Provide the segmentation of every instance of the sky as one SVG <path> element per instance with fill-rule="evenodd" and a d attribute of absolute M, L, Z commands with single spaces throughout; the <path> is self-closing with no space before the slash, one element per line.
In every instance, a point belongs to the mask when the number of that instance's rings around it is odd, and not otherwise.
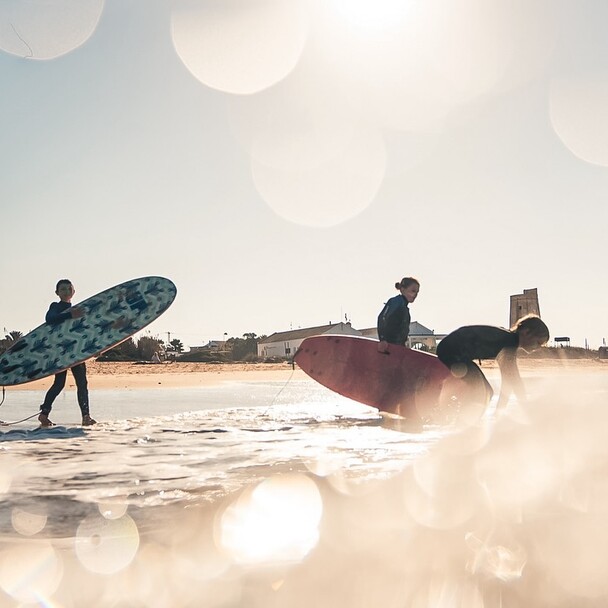
<path fill-rule="evenodd" d="M 468 324 L 509 325 L 509 296 L 537 287 L 541 314 L 553 336 L 569 336 L 572 345 L 596 348 L 608 339 L 606 265 L 608 178 L 608 3 L 601 0 L 133 0 L 1 0 L 0 9 L 0 330 L 27 332 L 42 323 L 58 279 L 71 278 L 76 290 L 74 304 L 124 280 L 156 274 L 174 280 L 179 293 L 171 309 L 146 329 L 146 334 L 180 339 L 187 347 L 252 332 L 258 335 L 349 320 L 357 328 L 373 327 L 384 302 L 397 293 L 393 285 L 404 276 L 416 276 L 422 285 L 418 299 L 410 306 L 412 318 L 441 335 Z"/>

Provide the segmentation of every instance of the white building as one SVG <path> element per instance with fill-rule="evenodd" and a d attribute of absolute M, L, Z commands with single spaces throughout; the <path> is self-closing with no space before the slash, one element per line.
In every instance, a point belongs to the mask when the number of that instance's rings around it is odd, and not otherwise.
<path fill-rule="evenodd" d="M 257 348 L 259 357 L 264 358 L 276 357 L 279 358 L 293 357 L 303 340 L 307 337 L 326 334 L 340 334 L 361 336 L 362 332 L 353 328 L 349 322 L 345 323 L 340 323 L 274 333 L 259 342 Z"/>
<path fill-rule="evenodd" d="M 227 352 L 230 350 L 227 345 L 226 341 L 211 340 L 206 344 L 202 346 L 190 346 L 190 352 L 194 353 L 197 352 Z"/>
<path fill-rule="evenodd" d="M 410 322 L 408 341 L 407 346 L 410 348 L 421 349 L 432 349 L 436 348 L 437 344 L 446 334 L 435 334 L 433 330 L 427 328 L 417 321 Z M 362 336 L 378 339 L 377 327 L 372 327 L 360 331 Z"/>

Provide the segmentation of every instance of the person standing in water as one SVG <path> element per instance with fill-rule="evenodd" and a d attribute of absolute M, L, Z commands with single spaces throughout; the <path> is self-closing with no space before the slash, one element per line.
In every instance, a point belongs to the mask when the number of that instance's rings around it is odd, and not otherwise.
<path fill-rule="evenodd" d="M 56 286 L 56 293 L 61 301 L 51 303 L 45 318 L 46 322 L 52 325 L 56 325 L 70 318 L 79 318 L 84 316 L 84 311 L 78 307 L 72 307 L 71 300 L 75 292 L 72 282 L 68 279 L 60 279 Z M 77 386 L 77 397 L 82 416 L 82 425 L 87 426 L 95 424 L 95 420 L 91 418 L 89 411 L 89 397 L 85 363 L 84 362 L 70 368 Z M 49 416 L 54 401 L 64 388 L 67 376 L 67 369 L 55 375 L 54 382 L 45 395 L 44 403 L 40 407 L 41 414 L 37 417 L 42 427 L 49 427 L 53 426 Z"/>
<path fill-rule="evenodd" d="M 391 298 L 386 302 L 377 319 L 377 329 L 380 342 L 378 349 L 383 352 L 388 348 L 388 344 L 395 344 L 406 346 L 409 334 L 409 328 L 411 320 L 409 305 L 415 301 L 420 289 L 420 284 L 418 280 L 412 277 L 405 277 L 399 282 L 395 283 L 395 288 L 399 290 L 399 294 Z"/>

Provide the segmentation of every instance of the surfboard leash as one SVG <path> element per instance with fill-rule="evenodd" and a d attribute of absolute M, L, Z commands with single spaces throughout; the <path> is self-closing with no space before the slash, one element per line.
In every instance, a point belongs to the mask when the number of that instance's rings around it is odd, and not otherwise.
<path fill-rule="evenodd" d="M 0 426 L 9 426 L 23 422 L 28 420 L 38 415 L 39 411 L 21 420 L 16 421 L 12 422 L 7 422 L 3 420 L 0 420 Z M 5 399 L 6 391 L 6 387 L 2 385 L 2 399 L 0 402 L 0 406 L 4 403 Z"/>
<path fill-rule="evenodd" d="M 20 420 L 9 422 L 4 421 L 0 420 L 0 426 L 11 426 L 19 423 L 24 422 L 32 418 L 33 418 L 39 414 L 39 412 L 37 412 L 27 417 L 21 420 Z"/>
<path fill-rule="evenodd" d="M 295 367 L 292 367 L 292 370 L 290 375 L 285 383 L 274 397 L 271 402 L 266 409 L 263 414 L 264 415 L 271 409 L 280 395 L 290 382 L 293 376 L 295 371 Z"/>

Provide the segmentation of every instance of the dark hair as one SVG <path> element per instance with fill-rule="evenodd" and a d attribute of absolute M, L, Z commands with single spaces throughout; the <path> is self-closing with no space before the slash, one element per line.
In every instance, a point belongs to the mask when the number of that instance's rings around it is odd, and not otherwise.
<path fill-rule="evenodd" d="M 539 316 L 533 314 L 529 314 L 519 319 L 513 326 L 512 331 L 518 332 L 523 329 L 527 329 L 528 333 L 543 339 L 547 342 L 550 336 L 548 327 L 540 318 Z"/>
<path fill-rule="evenodd" d="M 72 284 L 71 280 L 67 279 L 64 278 L 59 280 L 56 285 L 56 291 L 58 290 L 61 285 L 66 284 L 72 285 Z"/>
<path fill-rule="evenodd" d="M 399 282 L 395 283 L 395 288 L 397 289 L 406 288 L 413 284 L 417 284 L 420 288 L 420 283 L 416 278 L 410 277 L 405 277 Z"/>

